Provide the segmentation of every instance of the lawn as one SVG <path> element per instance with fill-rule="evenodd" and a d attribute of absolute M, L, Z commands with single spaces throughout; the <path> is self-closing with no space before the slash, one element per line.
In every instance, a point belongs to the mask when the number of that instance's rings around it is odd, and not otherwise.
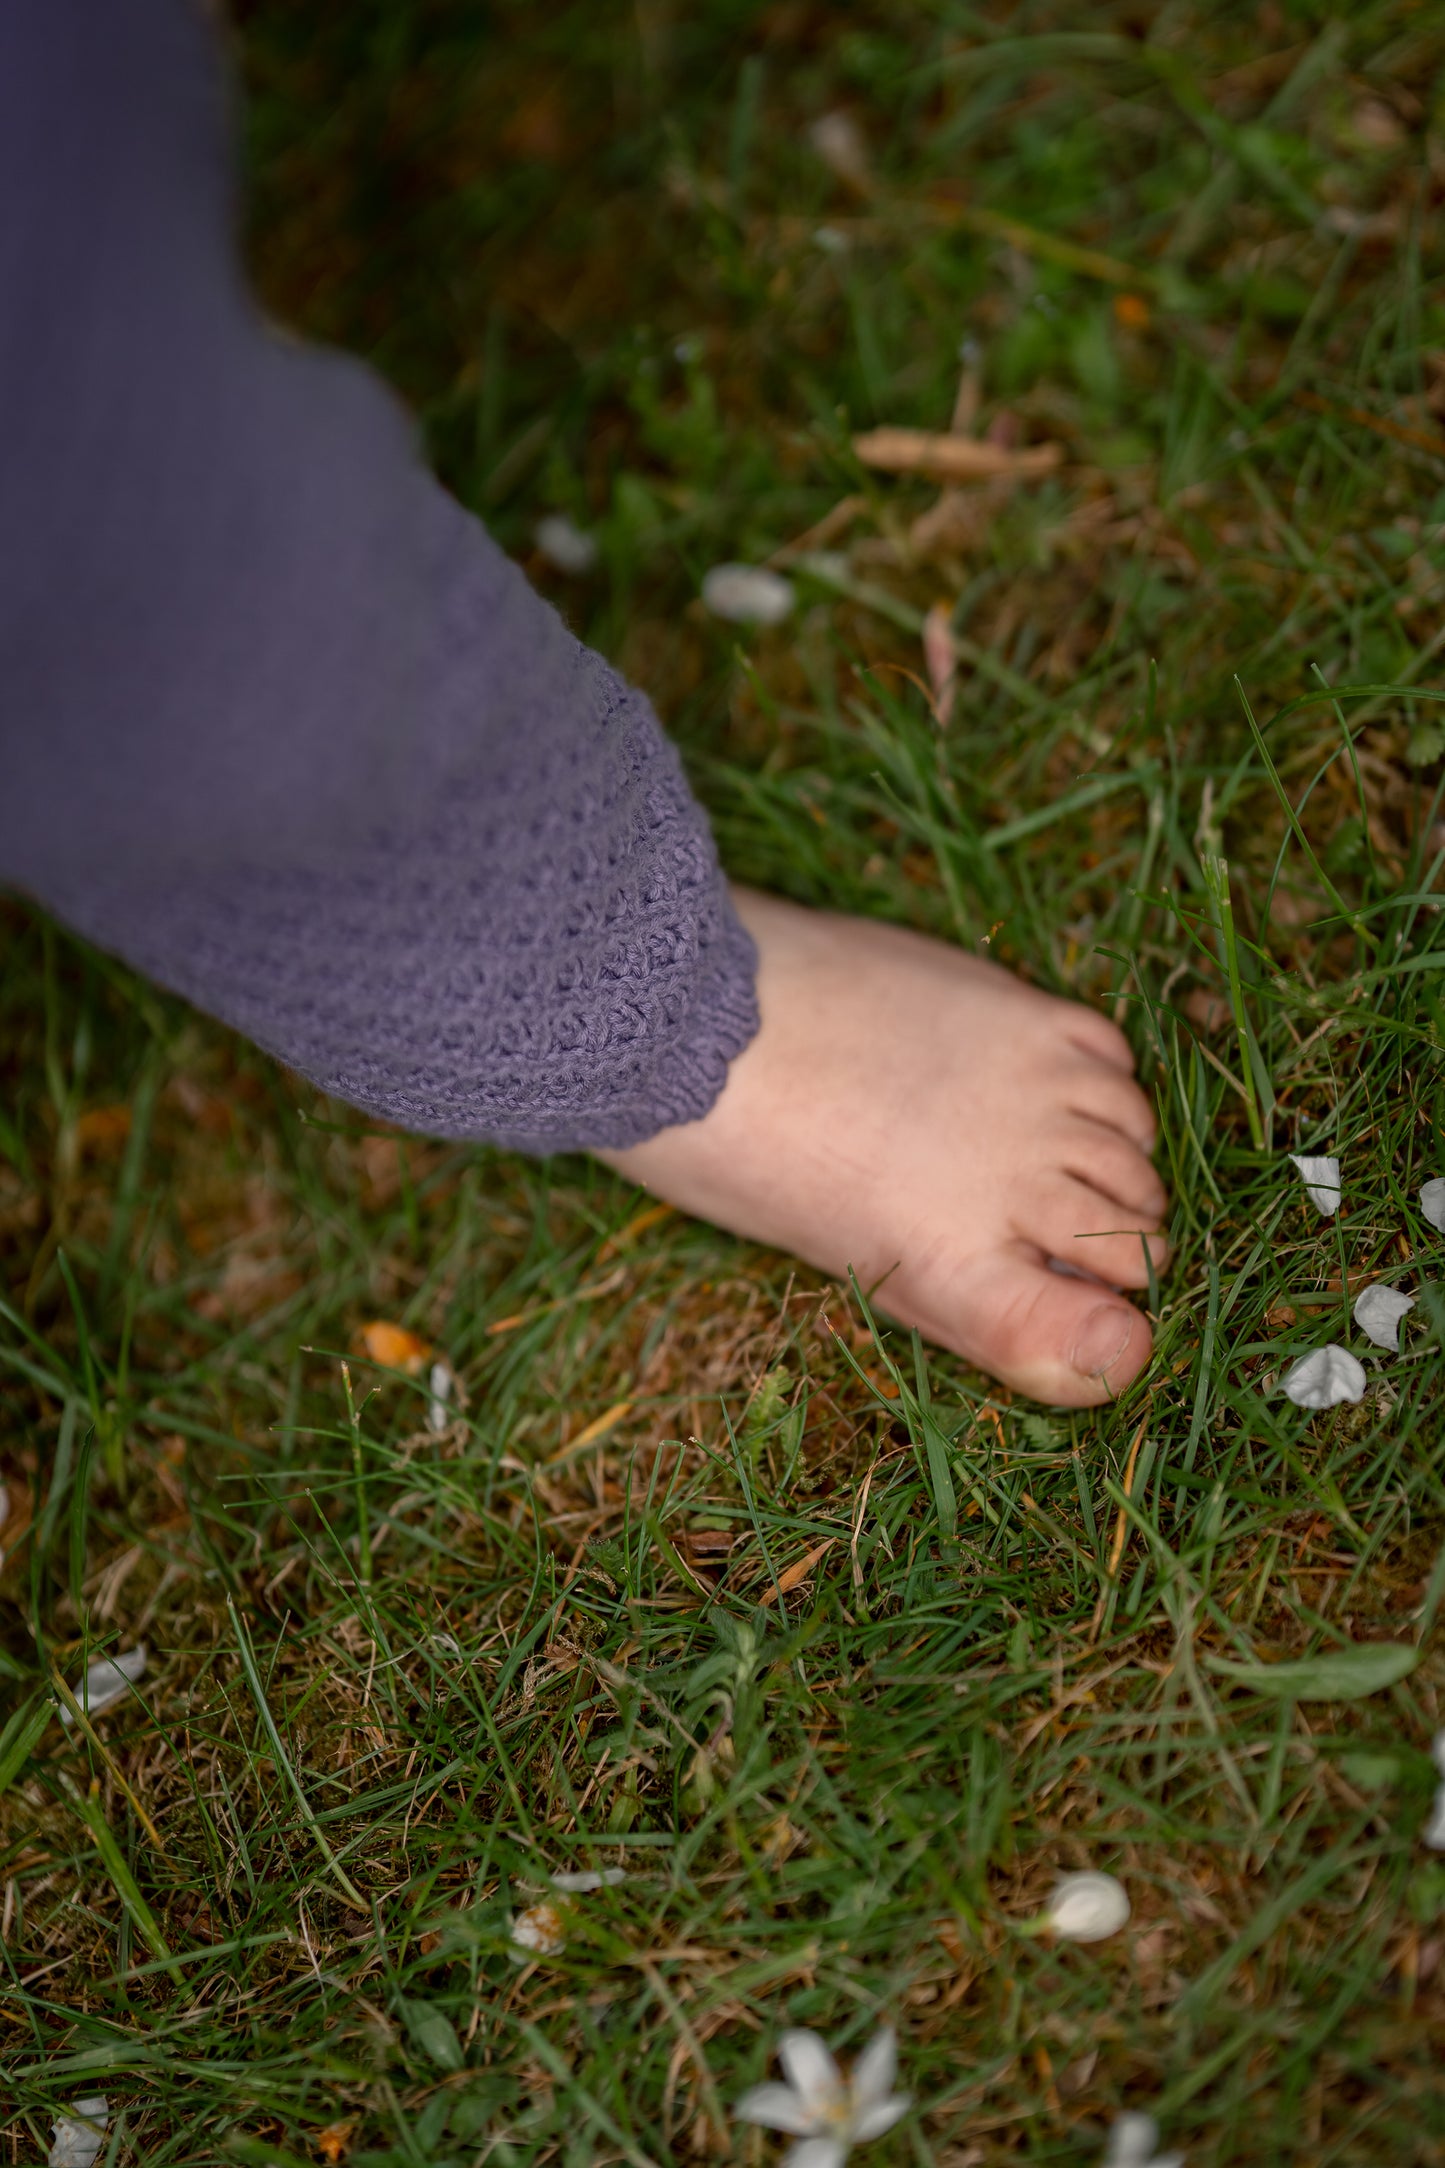
<path fill-rule="evenodd" d="M 383 1133 L 16 901 L 0 906 L 0 1907 L 0 2128 L 12 2163 L 42 2160 L 59 2106 L 98 2091 L 110 2102 L 104 2164 L 770 2164 L 780 2143 L 730 2117 L 791 2023 L 853 2054 L 891 2022 L 912 2107 L 870 2164 L 1096 2163 L 1119 2111 L 1146 2109 L 1193 2168 L 1445 2162 L 1445 1860 L 1422 1845 L 1445 1706 L 1445 1240 L 1420 1213 L 1420 1185 L 1445 1172 L 1445 253 L 1445 11 L 1417 0 L 1068 6 L 1061 0 L 492 0 L 246 0 L 234 36 L 249 85 L 252 262 L 275 316 L 369 356 L 414 407 L 437 468 L 587 636 L 648 689 L 680 741 L 733 873 L 803 899 L 926 927 L 1117 1014 L 1157 1100 L 1177 1254 L 1155 1291 L 1156 1360 L 1111 1408 L 1071 1417 L 1022 1403 L 872 1317 L 862 1294 L 660 1209 L 582 1158 L 543 1163 Z M 1057 464 L 951 490 L 863 465 L 858 432 L 951 422 L 1003 449 L 1057 444 Z M 1026 1931 L 1060 1873 L 1090 1865 L 1126 1882 L 1131 1925 L 1089 1948 Z M 701 609 L 701 576 L 719 560 L 774 561 L 797 593 L 784 625 L 740 632 Z M 126 1700 L 67 1730 L 51 1701 L 94 1657 L 145 1643 L 150 1665 Z M 1345 1700 L 1317 1661 L 1285 1693 L 1271 1669 L 1385 1641 L 1419 1653 L 1398 1683 Z M 1331 1341 L 1366 1360 L 1361 1400 L 1311 1412 L 1281 1391 L 1292 1362 Z M 1363 1338 L 1350 1305 L 1376 1279 L 1416 1295 L 1395 1353 Z M 551 1955 L 509 1939 L 555 1874 L 625 1872 L 563 1898 Z M 532 540 L 548 512 L 596 537 L 595 568 L 562 575 Z M 1320 1214 L 1287 1154 L 1339 1155 L 1342 1207 Z M 958 670 L 946 713 L 924 663 L 924 623 L 949 632 Z M 433 1416 L 430 1363 L 457 1381 Z"/>

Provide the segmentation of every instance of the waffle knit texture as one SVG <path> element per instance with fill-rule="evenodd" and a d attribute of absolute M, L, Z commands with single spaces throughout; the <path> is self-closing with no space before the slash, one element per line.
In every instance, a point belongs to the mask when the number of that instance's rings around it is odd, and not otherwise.
<path fill-rule="evenodd" d="M 236 262 L 228 105 L 209 31 L 187 0 L 9 0 L 0 15 L 0 402 L 9 439 L 0 499 L 0 877 L 343 1099 L 411 1129 L 540 1151 L 629 1145 L 707 1111 L 757 1024 L 754 949 L 732 910 L 707 824 L 647 701 L 574 639 L 482 529 L 428 475 L 393 397 L 358 362 L 284 341 L 260 320 Z"/>

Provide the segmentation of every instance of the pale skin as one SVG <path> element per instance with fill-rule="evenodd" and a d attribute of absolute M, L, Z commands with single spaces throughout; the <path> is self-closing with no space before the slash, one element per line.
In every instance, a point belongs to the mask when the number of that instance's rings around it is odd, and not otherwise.
<path fill-rule="evenodd" d="M 1147 1288 L 1146 1243 L 1158 1270 L 1167 1262 L 1164 1188 L 1150 1161 L 1156 1125 L 1123 1034 L 1095 1010 L 1038 992 L 998 966 L 903 929 L 812 911 L 743 888 L 733 898 L 759 949 L 760 1032 L 732 1065 L 721 1096 L 703 1120 L 667 1129 L 637 1148 L 600 1156 L 652 1193 L 738 1234 L 783 1250 L 840 1279 L 851 1270 L 880 1310 L 1023 1393 L 1055 1406 L 1094 1406 L 1116 1395 L 1146 1364 L 1152 1341 L 1146 1318 L 1119 1291 Z"/>

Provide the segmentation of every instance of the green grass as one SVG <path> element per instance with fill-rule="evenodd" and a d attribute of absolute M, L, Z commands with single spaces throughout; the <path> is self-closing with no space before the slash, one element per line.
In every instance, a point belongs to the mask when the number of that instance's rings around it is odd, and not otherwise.
<path fill-rule="evenodd" d="M 359 2168 L 774 2159 L 774 2140 L 727 2124 L 789 2021 L 853 2049 L 894 2021 L 914 2112 L 868 2156 L 880 2163 L 1088 2162 L 1120 2106 L 1148 2107 L 1192 2166 L 1441 2162 L 1445 1869 L 1419 1846 L 1445 1692 L 1444 1272 L 1415 1194 L 1444 1164 L 1445 808 L 1445 294 L 1439 245 L 1445 22 L 1424 5 L 1109 8 L 580 0 L 552 7 L 374 0 L 315 10 L 246 6 L 257 271 L 273 310 L 372 356 L 417 408 L 443 476 L 525 558 L 538 513 L 565 508 L 599 534 L 600 570 L 579 584 L 530 565 L 582 630 L 647 685 L 681 738 L 734 872 L 805 898 L 925 926 L 1119 1012 L 1157 1096 L 1177 1239 L 1148 1376 L 1100 1414 L 1046 1415 L 867 1320 L 856 1294 L 641 1202 L 605 1172 L 385 1137 L 15 903 L 0 947 L 0 1470 L 13 1510 L 0 1596 L 0 2041 L 12 2161 L 41 2158 L 55 2104 L 100 2088 L 114 2111 L 108 2162 L 311 2162 L 344 2151 Z M 967 503 L 950 536 L 910 539 L 935 492 L 859 470 L 850 436 L 880 422 L 946 426 L 967 339 L 991 418 L 1066 446 L 1056 477 Z M 739 643 L 692 606 L 703 568 L 788 544 L 850 492 L 862 501 L 783 629 Z M 1344 1286 L 1365 1273 L 1420 1290 L 1397 1360 L 1375 1353 L 1363 1404 L 1311 1417 L 1276 1389 L 1293 1355 L 1353 1333 Z M 1407 1680 L 1350 1703 L 1279 1701 L 1218 1668 L 1376 1640 L 1420 1645 Z M 1126 1877 L 1135 1925 L 1092 1951 L 1018 1934 L 1059 1870 L 1089 1863 Z M 144 1638 L 154 1657 L 136 1698 L 77 1738 L 40 1721 L 52 1667 Z M 556 1870 L 623 1865 L 625 1883 L 574 1901 L 565 1956 L 516 1966 L 506 1924 Z M 443 1348 L 465 1395 L 444 1435 L 427 1428 L 425 1390 L 355 1352 L 377 1316 Z M 941 596 L 972 653 L 945 732 L 918 691 L 920 614 Z M 850 195 L 808 146 L 807 122 L 843 105 L 870 143 L 875 187 Z M 1317 1218 L 1282 1154 L 1339 1151 L 1345 1207 Z"/>

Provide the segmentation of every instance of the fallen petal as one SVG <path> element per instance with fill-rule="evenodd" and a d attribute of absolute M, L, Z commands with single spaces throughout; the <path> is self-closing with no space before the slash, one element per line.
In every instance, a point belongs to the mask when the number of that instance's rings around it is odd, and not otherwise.
<path fill-rule="evenodd" d="M 1428 1223 L 1438 1230 L 1445 1231 L 1445 1178 L 1434 1178 L 1424 1183 L 1419 1194 L 1419 1203 L 1421 1214 Z"/>
<path fill-rule="evenodd" d="M 48 2168 L 92 2168 L 102 2148 L 108 2117 L 108 2105 L 104 2096 L 85 2096 L 71 2103 L 69 2112 L 58 2118 L 53 2125 L 54 2140 L 48 2156 Z"/>
<path fill-rule="evenodd" d="M 1152 2117 L 1144 2113 L 1128 2111 L 1117 2116 L 1110 2132 L 1105 2154 L 1105 2168 L 1146 2168 L 1153 2159 L 1158 2135 L 1157 2125 Z"/>
<path fill-rule="evenodd" d="M 1283 1379 L 1283 1390 L 1296 1405 L 1313 1409 L 1323 1409 L 1345 1402 L 1358 1403 L 1364 1395 L 1367 1380 L 1363 1366 L 1350 1352 L 1334 1343 L 1313 1351 L 1295 1363 Z"/>
<path fill-rule="evenodd" d="M 1445 1784 L 1441 1785 L 1434 1798 L 1431 1814 L 1422 1832 L 1421 1842 L 1432 1850 L 1445 1851 Z"/>
<path fill-rule="evenodd" d="M 581 1871 L 557 1874 L 551 1877 L 552 1887 L 559 1892 L 567 1894 L 587 1894 L 603 1888 L 615 1887 L 628 1880 L 627 1871 L 618 1867 L 599 1871 Z"/>
<path fill-rule="evenodd" d="M 821 116 L 811 124 L 807 134 L 814 151 L 834 175 L 860 194 L 870 193 L 873 184 L 867 144 L 856 121 L 846 111 L 834 110 Z"/>
<path fill-rule="evenodd" d="M 1321 1214 L 1332 1217 L 1338 1210 L 1341 1200 L 1340 1160 L 1336 1157 L 1289 1154 L 1290 1158 L 1301 1174 L 1307 1194 Z"/>
<path fill-rule="evenodd" d="M 561 1915 L 557 1907 L 549 1902 L 543 1902 L 522 1912 L 513 1919 L 510 1939 L 516 1950 L 538 1955 L 553 1956 L 562 1954 L 566 1947 L 566 1937 Z"/>
<path fill-rule="evenodd" d="M 1415 1305 L 1415 1297 L 1377 1283 L 1364 1289 L 1353 1304 L 1353 1315 L 1356 1325 L 1374 1344 L 1398 1353 L 1400 1320 Z"/>
<path fill-rule="evenodd" d="M 783 622 L 793 608 L 794 592 L 789 580 L 766 568 L 728 562 L 711 568 L 704 577 L 701 591 L 704 604 L 712 614 L 729 622 L 770 626 Z"/>
<path fill-rule="evenodd" d="M 553 514 L 539 520 L 534 530 L 534 543 L 540 554 L 557 569 L 570 575 L 579 576 L 591 570 L 597 562 L 598 548 L 594 538 L 577 527 L 569 517 Z"/>
<path fill-rule="evenodd" d="M 128 1697 L 129 1686 L 143 1676 L 147 1668 L 148 1654 L 146 1645 L 142 1643 L 112 1659 L 103 1659 L 90 1666 L 83 1680 L 77 1683 L 72 1690 L 83 1711 L 93 1717 Z M 62 1724 L 72 1727 L 74 1720 L 68 1707 L 62 1706 L 60 1713 Z"/>
<path fill-rule="evenodd" d="M 1127 1892 L 1118 1878 L 1100 1871 L 1085 1871 L 1063 1876 L 1056 1885 L 1043 1922 L 1063 1939 L 1087 1944 L 1109 1938 L 1123 1928 L 1130 1918 L 1131 1907 Z"/>
<path fill-rule="evenodd" d="M 427 1412 L 428 1427 L 435 1435 L 445 1432 L 448 1422 L 448 1404 L 454 1382 L 452 1373 L 446 1363 L 438 1361 L 432 1365 L 429 1379 L 430 1395 Z"/>

